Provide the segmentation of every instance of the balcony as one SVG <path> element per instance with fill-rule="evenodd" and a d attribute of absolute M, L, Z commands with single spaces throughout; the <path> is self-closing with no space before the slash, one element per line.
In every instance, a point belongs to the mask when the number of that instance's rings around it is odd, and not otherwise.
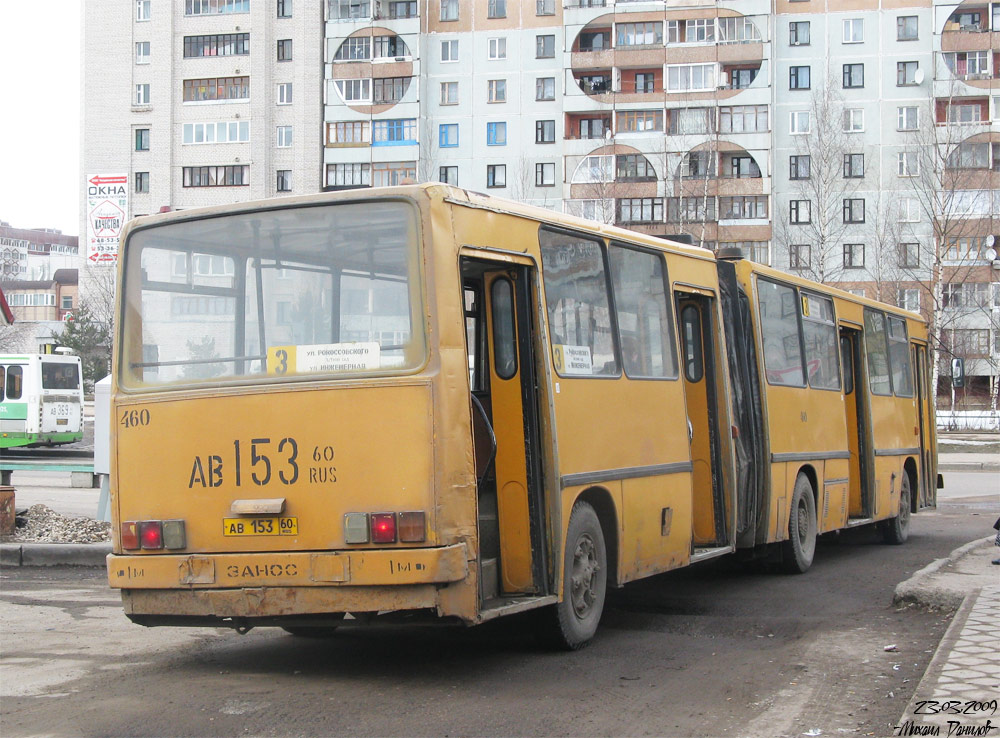
<path fill-rule="evenodd" d="M 986 4 L 962 4 L 956 9 L 945 23 L 941 36 L 941 51 L 964 51 L 1000 49 L 1000 13 L 994 12 L 991 25 L 990 7 Z"/>

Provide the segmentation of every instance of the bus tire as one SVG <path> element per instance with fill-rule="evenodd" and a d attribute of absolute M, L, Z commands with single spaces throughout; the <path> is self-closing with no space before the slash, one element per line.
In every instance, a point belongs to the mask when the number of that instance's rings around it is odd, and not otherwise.
<path fill-rule="evenodd" d="M 589 503 L 581 501 L 575 504 L 572 510 L 567 532 L 564 562 L 562 601 L 548 609 L 547 615 L 546 641 L 559 648 L 566 650 L 577 650 L 587 645 L 595 634 L 603 611 L 607 588 L 607 555 L 602 529 L 596 513 Z"/>
<path fill-rule="evenodd" d="M 897 516 L 877 523 L 883 542 L 892 545 L 902 545 L 908 538 L 911 509 L 911 489 L 909 475 L 904 471 L 902 475 Z"/>
<path fill-rule="evenodd" d="M 799 473 L 794 486 L 788 528 L 789 539 L 783 543 L 783 566 L 788 573 L 805 573 L 811 566 L 815 552 L 817 535 L 817 521 L 815 501 L 811 484 L 806 475 Z"/>

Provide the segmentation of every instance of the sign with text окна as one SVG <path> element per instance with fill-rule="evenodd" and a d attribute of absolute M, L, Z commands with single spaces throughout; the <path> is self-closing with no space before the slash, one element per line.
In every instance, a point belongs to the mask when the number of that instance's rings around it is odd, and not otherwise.
<path fill-rule="evenodd" d="M 128 174 L 97 174 L 89 177 L 86 183 L 87 189 L 87 236 L 86 257 L 91 264 L 114 266 L 117 259 L 121 231 L 127 218 L 128 206 Z"/>

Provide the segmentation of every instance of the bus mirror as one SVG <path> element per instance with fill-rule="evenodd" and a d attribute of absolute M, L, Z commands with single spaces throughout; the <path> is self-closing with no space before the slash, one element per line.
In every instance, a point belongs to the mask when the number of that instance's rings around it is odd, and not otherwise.
<path fill-rule="evenodd" d="M 952 379 L 953 388 L 962 388 L 965 384 L 965 380 L 964 359 L 959 357 L 951 359 Z"/>
<path fill-rule="evenodd" d="M 942 474 L 938 473 L 937 476 L 937 489 L 944 489 L 944 479 Z"/>

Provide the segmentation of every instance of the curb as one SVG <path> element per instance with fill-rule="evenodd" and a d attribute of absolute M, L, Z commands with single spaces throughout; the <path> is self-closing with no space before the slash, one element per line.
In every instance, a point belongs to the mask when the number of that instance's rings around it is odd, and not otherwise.
<path fill-rule="evenodd" d="M 0 566 L 71 566 L 100 568 L 105 566 L 107 555 L 111 553 L 111 543 L 90 544 L 56 543 L 12 543 L 0 544 Z"/>
<path fill-rule="evenodd" d="M 990 461 L 982 462 L 971 462 L 954 462 L 942 463 L 938 465 L 938 472 L 964 472 L 987 471 L 1000 471 L 1000 462 L 994 462 Z"/>
<path fill-rule="evenodd" d="M 929 586 L 930 578 L 944 567 L 978 548 L 992 543 L 993 537 L 988 537 L 974 540 L 952 551 L 947 557 L 935 560 L 915 573 L 909 578 L 898 584 L 894 590 L 893 605 L 908 603 L 945 609 L 956 610 L 961 607 L 968 593 L 963 593 L 940 587 Z"/>

